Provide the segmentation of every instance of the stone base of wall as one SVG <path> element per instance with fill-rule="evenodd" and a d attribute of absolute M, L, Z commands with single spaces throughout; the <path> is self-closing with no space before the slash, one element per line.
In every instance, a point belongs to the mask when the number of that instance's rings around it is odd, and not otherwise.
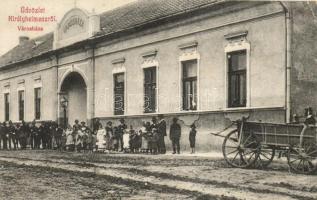
<path fill-rule="evenodd" d="M 171 152 L 171 142 L 169 139 L 169 128 L 171 124 L 174 117 L 178 117 L 182 130 L 181 142 L 181 151 L 190 151 L 189 140 L 189 136 L 190 126 L 194 121 L 197 128 L 196 145 L 196 151 L 204 152 L 217 151 L 221 151 L 221 146 L 223 141 L 223 137 L 218 137 L 209 133 L 215 133 L 220 132 L 230 125 L 234 120 L 241 119 L 243 115 L 245 117 L 249 117 L 248 121 L 262 122 L 279 123 L 285 123 L 285 112 L 284 108 L 273 108 L 271 109 L 258 109 L 238 110 L 230 111 L 208 112 L 194 112 L 171 114 L 164 114 L 164 118 L 167 123 L 167 132 L 168 136 L 165 139 L 167 150 Z M 142 126 L 142 122 L 151 121 L 152 117 L 158 115 L 145 115 L 141 116 L 127 116 L 112 118 L 100 118 L 104 127 L 108 121 L 112 121 L 114 126 L 119 125 L 119 119 L 124 118 L 128 127 L 132 125 L 134 130 L 139 130 Z M 233 128 L 227 130 L 222 133 L 224 136 L 231 130 L 236 127 L 231 127 Z"/>

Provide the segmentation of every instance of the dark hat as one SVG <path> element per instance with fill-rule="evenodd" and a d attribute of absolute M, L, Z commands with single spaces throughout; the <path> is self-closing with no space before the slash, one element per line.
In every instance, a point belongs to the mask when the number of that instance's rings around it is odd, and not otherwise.
<path fill-rule="evenodd" d="M 78 123 L 80 121 L 76 119 L 75 122 L 76 123 Z"/>
<path fill-rule="evenodd" d="M 112 125 L 112 123 L 113 122 L 109 121 L 108 120 L 107 125 Z"/>
<path fill-rule="evenodd" d="M 178 120 L 177 116 L 176 118 L 175 116 L 173 119 L 173 122 L 177 122 Z"/>
<path fill-rule="evenodd" d="M 157 120 L 155 116 L 153 116 L 152 119 L 152 121 L 156 121 Z"/>
<path fill-rule="evenodd" d="M 125 122 L 124 118 L 121 118 L 119 121 L 123 123 L 124 122 Z"/>

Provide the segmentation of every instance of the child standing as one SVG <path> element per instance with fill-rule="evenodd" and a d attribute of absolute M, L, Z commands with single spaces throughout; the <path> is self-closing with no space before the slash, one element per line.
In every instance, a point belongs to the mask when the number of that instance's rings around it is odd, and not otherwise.
<path fill-rule="evenodd" d="M 66 130 L 66 149 L 69 151 L 74 151 L 74 143 L 73 130 L 71 126 L 69 124 Z"/>
<path fill-rule="evenodd" d="M 87 134 L 87 138 L 86 143 L 87 141 L 87 147 L 88 153 L 92 153 L 93 151 L 93 140 L 92 135 L 93 135 L 91 130 L 89 129 L 87 129 L 86 134 Z"/>
<path fill-rule="evenodd" d="M 195 149 L 196 133 L 197 133 L 195 124 L 194 123 L 191 125 L 191 129 L 189 135 L 189 139 L 191 151 L 192 155 L 193 154 L 195 153 Z"/>

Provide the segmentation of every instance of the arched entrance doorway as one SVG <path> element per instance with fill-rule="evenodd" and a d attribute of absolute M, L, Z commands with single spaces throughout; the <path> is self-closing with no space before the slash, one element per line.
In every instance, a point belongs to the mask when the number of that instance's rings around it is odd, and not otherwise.
<path fill-rule="evenodd" d="M 64 126 L 68 124 L 72 125 L 77 118 L 81 123 L 81 121 L 85 121 L 86 123 L 87 117 L 87 89 L 86 91 L 87 86 L 84 79 L 83 78 L 79 73 L 75 72 L 71 72 L 63 81 L 60 90 L 60 124 L 63 124 Z"/>

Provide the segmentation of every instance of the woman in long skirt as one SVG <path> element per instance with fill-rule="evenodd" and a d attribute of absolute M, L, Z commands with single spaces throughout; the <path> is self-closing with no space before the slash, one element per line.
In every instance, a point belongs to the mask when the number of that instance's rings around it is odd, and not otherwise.
<path fill-rule="evenodd" d="M 109 152 L 112 148 L 112 144 L 113 130 L 112 123 L 113 122 L 109 121 L 107 123 L 106 129 L 105 127 L 106 131 L 105 139 L 106 141 L 106 148 Z"/>
<path fill-rule="evenodd" d="M 97 151 L 104 151 L 106 147 L 105 142 L 106 144 L 105 137 L 106 133 L 105 129 L 103 129 L 101 124 L 100 123 L 99 128 L 97 132 L 97 140 L 96 145 Z"/>
<path fill-rule="evenodd" d="M 130 148 L 130 137 L 129 130 L 124 130 L 123 139 L 123 148 L 124 152 L 128 152 Z"/>
<path fill-rule="evenodd" d="M 149 143 L 148 139 L 148 135 L 147 132 L 148 134 L 147 126 L 145 122 L 143 122 L 143 126 L 140 130 L 140 135 L 142 139 L 140 140 L 142 140 L 141 145 L 141 151 L 144 152 L 148 152 L 149 147 L 148 144 Z"/>

